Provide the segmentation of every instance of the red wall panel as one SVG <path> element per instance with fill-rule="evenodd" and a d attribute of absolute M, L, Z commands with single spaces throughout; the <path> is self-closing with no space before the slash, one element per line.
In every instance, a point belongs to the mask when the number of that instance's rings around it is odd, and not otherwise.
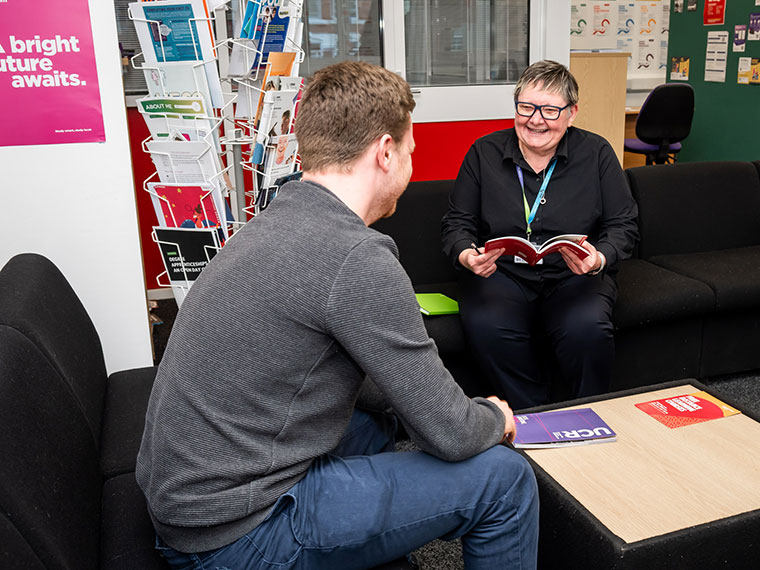
<path fill-rule="evenodd" d="M 437 123 L 421 123 L 413 126 L 416 149 L 412 157 L 413 163 L 412 181 L 455 179 L 463 159 L 473 142 L 477 139 L 496 130 L 511 128 L 515 122 L 511 119 L 499 120 L 471 121 Z"/>
<path fill-rule="evenodd" d="M 157 244 L 151 238 L 152 227 L 158 224 L 150 195 L 143 188 L 143 182 L 155 172 L 155 167 L 149 155 L 142 150 L 141 142 L 151 135 L 138 109 L 130 107 L 127 113 L 131 153 L 137 205 L 140 237 L 142 246 L 143 264 L 145 272 L 146 287 L 150 290 L 160 288 L 155 278 L 164 271 L 164 267 Z"/>

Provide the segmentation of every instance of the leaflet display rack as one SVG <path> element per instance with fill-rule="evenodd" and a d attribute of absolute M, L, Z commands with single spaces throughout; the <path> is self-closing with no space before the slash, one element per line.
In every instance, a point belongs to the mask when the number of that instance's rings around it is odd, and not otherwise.
<path fill-rule="evenodd" d="M 159 226 L 208 233 L 209 228 L 218 227 L 218 248 L 251 218 L 259 214 L 277 193 L 276 181 L 300 171 L 293 125 L 302 83 L 297 71 L 305 55 L 301 48 L 303 0 L 252 0 L 238 2 L 236 10 L 229 7 L 229 0 L 147 0 L 130 3 L 128 14 L 135 26 L 142 50 L 131 58 L 132 67 L 145 73 L 149 93 L 137 103 L 152 135 L 141 143 L 156 165 L 156 171 L 143 182 L 143 190 L 152 195 Z M 187 277 L 198 270 L 196 265 L 179 268 L 186 278 L 165 280 L 171 272 L 168 266 L 156 279 L 160 287 L 171 287 L 179 306 L 195 279 Z M 167 197 L 156 192 L 157 185 L 174 185 L 175 193 L 191 187 L 198 202 L 194 205 L 183 204 L 193 213 L 178 215 Z M 237 36 L 216 42 L 215 28 L 224 35 L 229 17 Z M 154 229 L 153 240 L 159 247 L 170 246 L 181 251 L 181 244 L 158 238 Z M 180 255 L 173 258 L 174 275 L 185 257 Z M 285 111 L 274 102 L 282 100 L 290 107 Z M 291 62 L 282 70 L 273 63 L 284 61 Z M 214 214 L 208 210 L 212 194 Z M 207 191 L 198 195 L 199 186 Z M 271 117 L 279 110 L 277 120 Z"/>

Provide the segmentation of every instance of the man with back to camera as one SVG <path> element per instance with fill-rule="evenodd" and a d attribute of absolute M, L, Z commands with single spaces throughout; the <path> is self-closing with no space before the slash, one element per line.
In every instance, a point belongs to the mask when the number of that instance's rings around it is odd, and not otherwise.
<path fill-rule="evenodd" d="M 179 311 L 151 396 L 136 475 L 158 535 L 156 544 L 173 568 L 320 569 L 369 568 L 397 558 L 438 537 L 461 539 L 467 569 L 536 568 L 538 502 L 534 475 L 524 458 L 499 442 L 514 439 L 514 421 L 508 403 L 495 397 L 468 399 L 444 367 L 424 327 L 411 285 L 398 260 L 394 241 L 367 226 L 381 217 L 391 215 L 411 176 L 413 96 L 405 81 L 383 68 L 360 62 L 345 62 L 318 71 L 302 96 L 296 127 L 304 173 L 302 181 L 285 184 L 274 202 L 233 236 L 200 275 Z M 397 418 L 422 452 L 392 452 Z"/>

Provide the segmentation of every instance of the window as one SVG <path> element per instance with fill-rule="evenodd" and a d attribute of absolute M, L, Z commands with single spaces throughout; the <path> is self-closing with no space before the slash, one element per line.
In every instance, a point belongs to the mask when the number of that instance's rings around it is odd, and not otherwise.
<path fill-rule="evenodd" d="M 502 83 L 515 83 L 528 64 L 528 0 L 472 0 L 468 1 L 446 0 L 406 0 L 404 4 L 406 79 L 413 86 L 472 85 Z"/>
<path fill-rule="evenodd" d="M 128 3 L 133 0 L 115 0 L 114 4 L 117 32 L 121 54 L 123 58 L 130 58 L 140 52 L 140 46 L 135 29 L 134 24 L 130 19 L 128 13 Z M 147 89 L 142 70 L 133 68 L 131 61 L 127 61 L 127 64 L 122 67 L 123 74 L 124 90 L 126 95 L 143 95 L 147 93 Z"/>
<path fill-rule="evenodd" d="M 339 61 L 354 59 L 382 65 L 404 77 L 412 86 L 417 102 L 413 120 L 422 122 L 504 118 L 514 116 L 512 97 L 514 85 L 520 74 L 530 62 L 548 57 L 569 64 L 569 47 L 570 3 L 546 0 L 304 0 L 304 30 L 302 43 L 305 59 L 300 68 L 300 74 L 308 78 L 317 70 Z M 140 51 L 133 25 L 127 15 L 128 0 L 115 0 L 116 18 L 121 48 L 126 56 Z M 130 94 L 146 93 L 142 73 L 130 67 L 124 71 L 125 93 Z M 227 31 L 231 30 L 231 14 L 237 13 L 246 0 L 229 0 L 226 14 L 228 18 Z"/>
<path fill-rule="evenodd" d="M 304 32 L 302 42 L 302 48 L 306 55 L 300 69 L 301 76 L 310 77 L 318 70 L 331 64 L 348 59 L 357 59 L 379 65 L 383 64 L 380 27 L 381 15 L 377 0 L 308 0 L 304 5 Z"/>

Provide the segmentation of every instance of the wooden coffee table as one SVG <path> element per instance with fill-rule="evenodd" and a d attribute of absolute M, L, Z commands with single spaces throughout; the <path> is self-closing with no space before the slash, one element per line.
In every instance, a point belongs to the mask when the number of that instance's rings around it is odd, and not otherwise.
<path fill-rule="evenodd" d="M 624 392 L 532 410 L 539 411 L 591 406 L 617 433 L 617 442 L 557 449 L 523 450 L 535 469 L 539 485 L 541 504 L 539 567 L 549 569 L 594 568 L 609 569 L 653 569 L 760 568 L 760 423 L 745 413 L 670 430 L 633 404 L 710 389 L 695 381 L 680 382 Z M 734 403 L 720 398 L 740 410 Z"/>

